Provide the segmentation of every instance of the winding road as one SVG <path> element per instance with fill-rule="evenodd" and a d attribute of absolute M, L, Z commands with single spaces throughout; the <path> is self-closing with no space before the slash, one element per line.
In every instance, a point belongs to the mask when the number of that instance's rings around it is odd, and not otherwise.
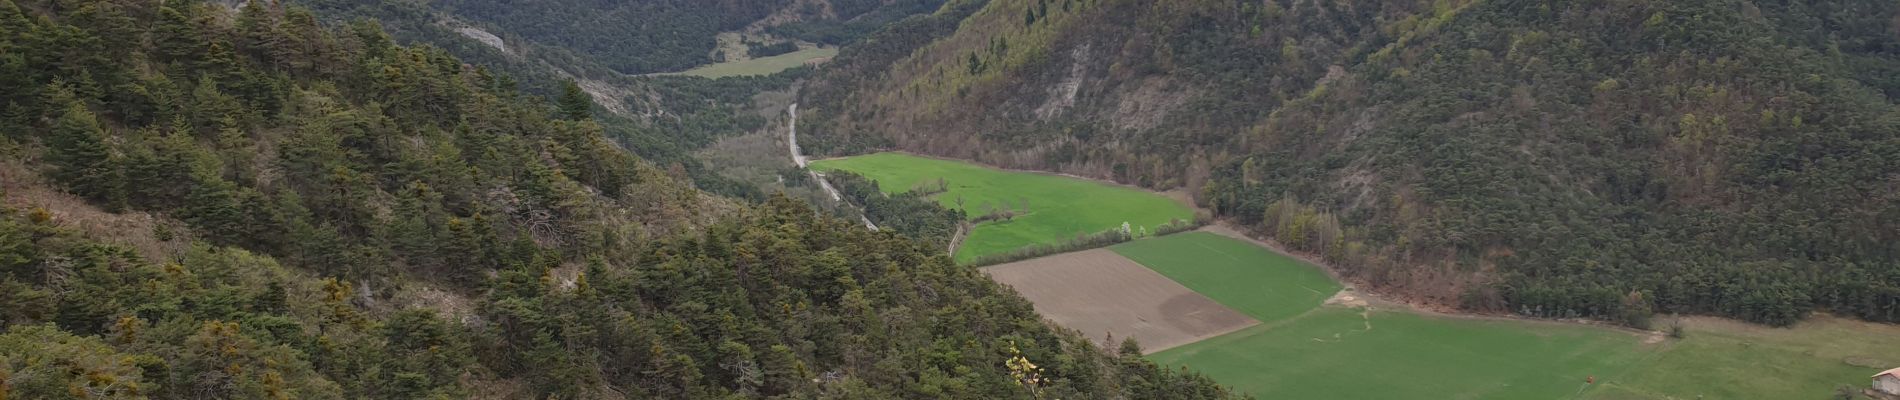
<path fill-rule="evenodd" d="M 800 168 L 805 170 L 820 187 L 836 201 L 843 202 L 841 194 L 819 173 L 809 168 L 807 158 L 802 153 L 797 143 L 796 126 L 798 116 L 797 111 L 797 103 L 793 103 L 788 107 L 789 120 L 787 134 L 788 149 L 794 163 Z M 880 229 L 866 217 L 860 214 L 861 220 L 866 227 L 874 231 Z"/>

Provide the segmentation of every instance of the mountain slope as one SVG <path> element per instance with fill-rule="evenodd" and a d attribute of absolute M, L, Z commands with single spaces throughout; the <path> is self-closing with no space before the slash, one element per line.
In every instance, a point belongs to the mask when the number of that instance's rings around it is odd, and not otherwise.
<path fill-rule="evenodd" d="M 814 152 L 838 154 L 888 148 L 1094 176 L 1159 188 L 1186 187 L 1217 212 L 1338 265 L 1356 280 L 1428 301 L 1541 316 L 1589 316 L 1640 324 L 1651 311 L 1712 313 L 1783 325 L 1817 308 L 1879 321 L 1900 321 L 1900 234 L 1892 221 L 1900 221 L 1900 114 L 1894 70 L 1900 67 L 1900 6 L 1880 0 L 1795 4 L 1750 1 L 1448 2 L 1182 1 L 1178 2 L 997 0 L 959 21 L 960 28 L 878 57 L 839 58 L 837 64 L 870 63 L 877 67 L 823 70 L 803 98 Z"/>
<path fill-rule="evenodd" d="M 974 271 L 953 266 L 938 247 L 864 229 L 780 196 L 752 206 L 712 196 L 606 141 L 584 98 L 553 106 L 435 48 L 399 46 L 372 23 L 325 29 L 308 9 L 256 1 L 234 15 L 219 5 L 195 2 L 0 0 L 0 179 L 0 329 L 0 397 L 15 398 L 1035 398 L 1224 398 L 1232 395 L 1199 376 L 1142 361 L 1133 343 L 1114 356 L 1077 334 L 1051 328 L 1019 297 Z"/>

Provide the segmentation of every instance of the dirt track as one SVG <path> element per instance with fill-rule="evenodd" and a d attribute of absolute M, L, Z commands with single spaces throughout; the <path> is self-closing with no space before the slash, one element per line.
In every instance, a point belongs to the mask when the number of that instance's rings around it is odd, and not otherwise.
<path fill-rule="evenodd" d="M 1132 336 L 1142 344 L 1144 351 L 1150 353 L 1239 330 L 1259 323 L 1107 249 L 1096 249 L 998 265 L 981 269 L 998 282 L 1011 286 L 1032 302 L 1039 312 L 1062 326 L 1077 330 L 1099 342 L 1111 333 L 1116 341 Z"/>

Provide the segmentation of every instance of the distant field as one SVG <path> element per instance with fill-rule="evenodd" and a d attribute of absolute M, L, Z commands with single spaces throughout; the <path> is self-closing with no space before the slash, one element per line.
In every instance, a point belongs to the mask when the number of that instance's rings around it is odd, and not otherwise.
<path fill-rule="evenodd" d="M 775 56 L 739 61 L 706 65 L 676 74 L 712 78 L 734 76 L 761 75 L 768 75 L 802 65 L 808 60 L 835 56 L 839 50 L 835 48 L 812 48 Z"/>
<path fill-rule="evenodd" d="M 1263 322 L 1275 321 L 1295 316 L 1319 306 L 1340 289 L 1341 285 L 1316 268 L 1253 244 L 1207 232 L 1190 232 L 1135 241 L 1112 246 L 1112 250 L 1200 293 Z"/>
<path fill-rule="evenodd" d="M 1867 387 L 1870 374 L 1900 365 L 1900 326 L 1817 316 L 1792 328 L 1772 328 L 1713 318 L 1684 318 L 1685 338 L 1649 343 L 1654 337 L 1631 332 L 1574 324 L 1430 316 L 1391 310 L 1371 311 L 1318 304 L 1338 287 L 1316 269 L 1245 242 L 1203 232 L 1196 232 L 1129 242 L 1111 249 L 1221 304 L 1263 321 L 1259 326 L 1154 353 L 1149 357 L 1165 364 L 1189 366 L 1231 386 L 1263 398 L 1498 399 L 1672 400 L 1676 399 L 1828 399 L 1839 386 Z M 1673 319 L 1658 319 L 1659 330 L 1676 324 Z"/>
<path fill-rule="evenodd" d="M 1658 345 L 1643 345 L 1637 335 L 1606 329 L 1575 325 L 1437 318 L 1408 313 L 1326 307 L 1290 320 L 1263 325 L 1154 354 L 1150 357 L 1163 364 L 1191 366 L 1221 382 L 1262 398 L 1316 399 L 1321 398 L 1370 399 L 1567 399 L 1585 390 L 1588 377 L 1606 378 L 1622 376 Z"/>
<path fill-rule="evenodd" d="M 1792 328 L 1772 328 L 1710 318 L 1687 318 L 1682 323 L 1687 335 L 1658 357 L 1591 394 L 1589 398 L 1601 400 L 1726 399 L 1829 399 L 1837 387 L 1847 385 L 1857 388 L 1867 388 L 1871 375 L 1886 368 L 1900 367 L 1900 326 L 1862 322 L 1818 315 Z M 1669 327 L 1673 322 L 1660 319 L 1658 326 Z"/>
<path fill-rule="evenodd" d="M 1039 313 L 1063 326 L 1077 330 L 1109 349 L 1119 344 L 1118 340 L 1134 337 L 1143 345 L 1143 350 L 1153 352 L 1235 331 L 1257 324 L 1256 320 L 1222 305 L 1110 250 L 1094 249 L 985 267 L 981 270 L 1001 283 L 1012 287 L 1032 302 Z M 1116 342 L 1104 341 L 1112 336 Z"/>
<path fill-rule="evenodd" d="M 1152 354 L 1151 358 L 1166 364 L 1190 366 L 1222 382 L 1262 398 L 1497 399 L 1559 399 L 1577 394 L 1591 375 L 1601 379 L 1619 375 L 1658 346 L 1642 344 L 1639 335 L 1607 329 L 1565 324 L 1427 317 L 1407 312 L 1370 311 L 1320 305 L 1341 287 L 1316 268 L 1250 243 L 1207 232 L 1194 232 L 1129 242 L 1111 249 L 1231 308 L 1263 321 L 1261 325 Z"/>
<path fill-rule="evenodd" d="M 817 161 L 811 166 L 821 171 L 838 170 L 852 171 L 877 181 L 886 193 L 899 193 L 924 184 L 934 185 L 941 177 L 950 189 L 934 196 L 945 207 L 958 208 L 958 198 L 963 199 L 962 208 L 973 214 L 983 214 L 988 207 L 1006 204 L 1012 209 L 1021 207 L 1025 199 L 1030 212 L 1010 220 L 984 223 L 975 227 L 954 256 L 958 262 L 968 262 L 984 255 L 1003 253 L 1030 245 L 1057 243 L 1071 240 L 1079 233 L 1094 233 L 1118 227 L 1125 223 L 1150 229 L 1173 220 L 1190 220 L 1194 214 L 1189 207 L 1169 198 L 1142 190 L 1053 175 L 1005 171 L 969 163 L 928 158 L 896 153 L 880 153 L 847 158 Z"/>

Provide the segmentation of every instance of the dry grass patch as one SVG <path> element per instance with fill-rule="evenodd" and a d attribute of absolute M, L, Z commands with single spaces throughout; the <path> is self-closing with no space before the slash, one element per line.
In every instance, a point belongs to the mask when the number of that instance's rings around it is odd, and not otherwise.
<path fill-rule="evenodd" d="M 40 173 L 28 167 L 19 160 L 0 161 L 0 194 L 4 194 L 4 206 L 28 212 L 43 210 L 50 215 L 53 222 L 61 226 L 79 231 L 87 237 L 113 244 L 128 246 L 149 260 L 173 260 L 189 248 L 191 241 L 186 227 L 183 223 L 140 211 L 130 211 L 123 213 L 111 213 L 89 204 L 83 199 L 60 190 L 42 179 Z M 171 238 L 158 238 L 159 225 L 164 225 L 171 233 Z"/>

